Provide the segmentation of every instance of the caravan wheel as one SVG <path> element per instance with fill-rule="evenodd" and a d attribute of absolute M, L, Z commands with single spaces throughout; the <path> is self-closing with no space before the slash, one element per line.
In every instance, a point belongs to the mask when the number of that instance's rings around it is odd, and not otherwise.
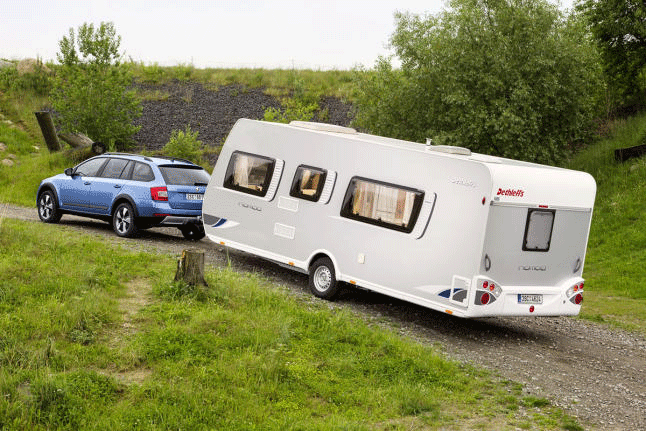
<path fill-rule="evenodd" d="M 330 259 L 326 257 L 321 257 L 314 262 L 310 268 L 309 275 L 309 283 L 310 289 L 314 295 L 320 298 L 331 300 L 337 293 L 340 285 L 336 279 L 334 267 Z"/>

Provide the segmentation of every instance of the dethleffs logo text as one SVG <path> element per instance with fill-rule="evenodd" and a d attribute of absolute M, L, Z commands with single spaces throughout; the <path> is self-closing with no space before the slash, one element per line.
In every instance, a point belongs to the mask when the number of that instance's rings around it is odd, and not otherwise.
<path fill-rule="evenodd" d="M 497 194 L 497 196 L 502 196 L 519 197 L 523 197 L 524 195 L 524 190 L 520 189 L 505 189 L 499 188 Z"/>

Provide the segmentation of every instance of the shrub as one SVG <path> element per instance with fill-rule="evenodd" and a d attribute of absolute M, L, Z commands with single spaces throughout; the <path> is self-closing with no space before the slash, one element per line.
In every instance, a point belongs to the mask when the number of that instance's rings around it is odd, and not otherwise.
<path fill-rule="evenodd" d="M 287 123 L 294 120 L 309 121 L 313 119 L 316 112 L 319 108 L 317 103 L 309 103 L 301 99 L 295 99 L 290 98 L 282 100 L 283 110 L 271 107 L 265 110 L 263 118 L 265 121 Z"/>
<path fill-rule="evenodd" d="M 166 156 L 186 159 L 198 163 L 201 161 L 203 151 L 202 150 L 202 142 L 198 138 L 199 132 L 191 130 L 190 125 L 187 125 L 184 131 L 173 130 L 168 143 L 164 146 L 163 151 Z"/>

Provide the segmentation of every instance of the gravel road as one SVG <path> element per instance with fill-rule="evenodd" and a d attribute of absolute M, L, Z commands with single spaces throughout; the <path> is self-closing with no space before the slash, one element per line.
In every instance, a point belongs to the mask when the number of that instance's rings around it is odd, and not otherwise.
<path fill-rule="evenodd" d="M 541 397 L 548 397 L 551 401 L 579 419 L 586 429 L 617 430 L 646 430 L 646 339 L 642 336 L 571 318 L 493 318 L 466 320 L 450 316 L 381 295 L 357 289 L 348 288 L 342 291 L 339 300 L 329 305 L 335 307 L 347 307 L 365 317 L 378 319 L 399 330 L 403 334 L 425 343 L 440 344 L 448 357 L 491 370 L 502 378 L 524 383 L 526 392 Z M 116 237 L 109 224 L 66 215 L 59 224 L 75 230 L 80 230 L 129 247 L 153 252 L 179 255 L 184 248 L 197 247 L 206 251 L 208 265 L 225 266 L 227 257 L 224 250 L 205 239 L 196 243 L 186 242 L 177 229 L 153 229 L 142 232 L 139 238 L 129 240 Z M 243 253 L 229 252 L 233 267 L 237 270 L 259 272 L 277 283 L 285 286 L 296 295 L 307 295 L 307 277 Z M 33 221 L 38 220 L 35 208 L 25 208 L 0 204 L 0 216 Z"/>

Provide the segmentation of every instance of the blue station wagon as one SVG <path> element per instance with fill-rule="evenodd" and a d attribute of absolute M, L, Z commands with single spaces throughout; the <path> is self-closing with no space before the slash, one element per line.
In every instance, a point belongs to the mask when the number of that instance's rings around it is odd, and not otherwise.
<path fill-rule="evenodd" d="M 66 169 L 64 173 L 42 180 L 37 193 L 37 206 L 40 219 L 48 224 L 58 222 L 63 214 L 72 214 L 105 220 L 111 223 L 116 234 L 123 237 L 133 237 L 138 230 L 158 226 L 174 226 L 179 228 L 185 238 L 195 240 L 205 236 L 201 218 L 203 196 L 210 177 L 203 168 L 186 160 L 162 157 L 151 157 L 121 153 L 107 153 L 89 159 L 72 168 Z"/>

